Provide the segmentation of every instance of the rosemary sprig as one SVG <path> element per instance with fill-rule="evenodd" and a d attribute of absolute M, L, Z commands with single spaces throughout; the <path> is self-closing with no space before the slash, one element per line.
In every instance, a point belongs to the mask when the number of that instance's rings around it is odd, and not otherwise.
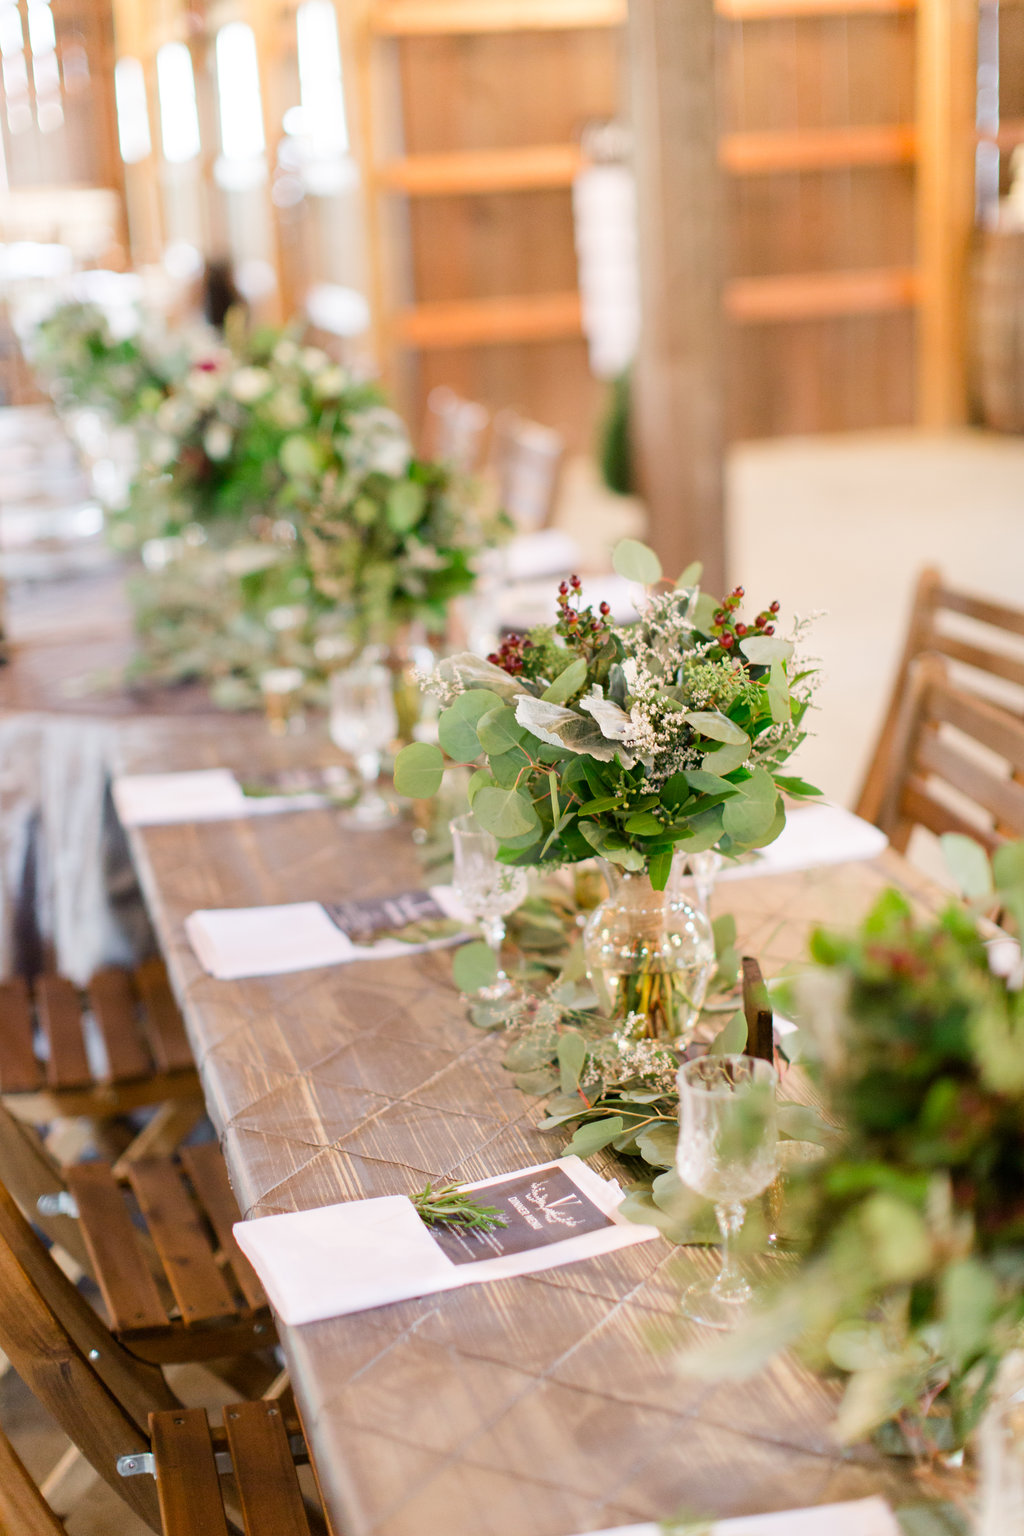
<path fill-rule="evenodd" d="M 471 1194 L 462 1191 L 457 1183 L 443 1184 L 436 1189 L 428 1182 L 425 1189 L 409 1197 L 420 1217 L 427 1225 L 446 1224 L 487 1232 L 507 1225 L 507 1220 L 496 1207 L 485 1205 L 474 1200 Z"/>

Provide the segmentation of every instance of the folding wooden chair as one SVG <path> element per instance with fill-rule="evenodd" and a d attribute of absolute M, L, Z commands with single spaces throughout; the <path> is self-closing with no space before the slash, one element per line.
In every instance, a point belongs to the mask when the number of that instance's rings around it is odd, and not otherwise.
<path fill-rule="evenodd" d="M 0 1346 L 30 1389 L 99 1474 L 153 1531 L 168 1536 L 223 1536 L 243 1528 L 247 1536 L 305 1536 L 324 1527 L 321 1511 L 307 1509 L 295 1470 L 295 1459 L 308 1459 L 300 1427 L 281 1402 L 229 1404 L 223 1411 L 224 1429 L 212 1428 L 204 1411 L 182 1406 L 159 1371 L 130 1355 L 90 1309 L 47 1252 L 5 1189 L 0 1186 Z M 47 1510 L 8 1447 L 0 1446 L 0 1515 L 24 1505 L 37 1524 L 10 1528 L 37 1536 L 52 1536 L 63 1529 Z M 2 1476 L 8 1463 L 13 1471 L 10 1481 Z"/>
<path fill-rule="evenodd" d="M 1009 838 L 1024 838 L 1024 719 L 950 683 L 945 663 L 937 656 L 923 656 L 913 669 L 894 729 L 888 775 L 875 820 L 898 852 L 905 852 L 915 826 L 937 835 L 953 832 L 969 835 L 991 851 Z"/>
<path fill-rule="evenodd" d="M 117 1151 L 121 1166 L 156 1152 L 169 1151 L 190 1131 L 203 1112 L 202 1095 L 184 1025 L 161 962 L 153 958 L 132 972 L 114 967 L 99 971 L 82 992 L 65 978 L 49 973 L 37 977 L 31 990 L 21 977 L 0 984 L 0 1100 L 18 1117 L 39 1126 L 72 1120 L 82 1122 L 82 1136 L 63 1138 L 62 1157 L 76 1158 L 90 1139 L 104 1152 Z M 155 1111 L 141 1130 L 126 1126 L 125 1117 L 145 1107 Z"/>
<path fill-rule="evenodd" d="M 89 1161 L 62 1170 L 31 1127 L 18 1122 L 0 1105 L 0 1179 L 26 1216 L 69 1255 L 97 1283 L 113 1335 L 139 1360 L 160 1364 L 219 1361 L 273 1349 L 277 1337 L 265 1294 L 256 1275 L 235 1242 L 231 1229 L 240 1216 L 219 1147 L 214 1142 L 183 1148 L 178 1156 L 143 1160 L 131 1164 L 124 1179 L 117 1178 L 109 1164 Z M 224 1365 L 218 1374 L 248 1384 L 247 1374 Z"/>
<path fill-rule="evenodd" d="M 41 1492 L 33 1481 L 5 1435 L 0 1430 L 0 1530 L 18 1536 L 66 1536 L 65 1527 L 50 1508 Z"/>
<path fill-rule="evenodd" d="M 864 779 L 856 808 L 858 816 L 880 825 L 881 807 L 888 797 L 893 776 L 900 771 L 896 743 L 897 723 L 916 663 L 923 655 L 941 655 L 953 663 L 955 683 L 966 693 L 975 693 L 1024 719 L 1024 611 L 946 587 L 938 570 L 926 567 L 918 578 L 908 629 L 889 704 L 874 753 Z"/>

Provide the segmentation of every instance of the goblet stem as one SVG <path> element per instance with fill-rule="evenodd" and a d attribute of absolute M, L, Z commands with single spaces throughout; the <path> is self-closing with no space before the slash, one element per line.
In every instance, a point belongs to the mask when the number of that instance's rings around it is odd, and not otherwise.
<path fill-rule="evenodd" d="M 508 996 L 515 990 L 514 985 L 503 969 L 501 963 L 501 952 L 506 930 L 505 922 L 503 916 L 480 916 L 481 927 L 485 941 L 491 949 L 495 957 L 495 975 L 493 981 L 481 989 L 478 995 L 484 1000 L 498 1000 Z"/>
<path fill-rule="evenodd" d="M 721 1268 L 712 1288 L 712 1294 L 722 1301 L 734 1304 L 746 1303 L 752 1298 L 753 1292 L 735 1259 L 733 1240 L 742 1228 L 745 1217 L 745 1209 L 743 1203 L 716 1204 L 715 1212 L 722 1238 L 721 1259 Z"/>
<path fill-rule="evenodd" d="M 360 753 L 356 759 L 357 767 L 361 780 L 361 789 L 360 798 L 365 799 L 372 796 L 379 777 L 381 764 L 381 754 L 376 750 Z"/>

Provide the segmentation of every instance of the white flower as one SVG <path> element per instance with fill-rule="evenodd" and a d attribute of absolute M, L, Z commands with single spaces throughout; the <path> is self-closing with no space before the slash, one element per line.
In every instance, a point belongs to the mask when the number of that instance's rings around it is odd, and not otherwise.
<path fill-rule="evenodd" d="M 240 369 L 235 373 L 230 386 L 231 393 L 238 402 L 246 404 L 254 402 L 266 394 L 272 386 L 272 378 L 267 369 L 254 366 L 248 366 Z"/>
<path fill-rule="evenodd" d="M 208 457 L 215 462 L 220 462 L 226 460 L 231 452 L 233 436 L 229 427 L 223 422 L 215 421 L 207 429 L 204 435 L 203 442 L 204 449 Z"/>
<path fill-rule="evenodd" d="M 319 398 L 327 399 L 339 397 L 344 390 L 346 383 L 346 376 L 344 370 L 339 366 L 327 367 L 317 375 L 313 382 L 313 393 Z"/>
<path fill-rule="evenodd" d="M 204 406 L 212 404 L 220 390 L 221 378 L 217 370 L 194 368 L 187 375 L 186 386 L 195 401 Z"/>
<path fill-rule="evenodd" d="M 160 430 L 170 435 L 181 435 L 189 428 L 195 417 L 194 405 L 180 395 L 171 395 L 162 402 L 155 413 L 155 421 Z"/>
<path fill-rule="evenodd" d="M 273 359 L 282 366 L 290 366 L 294 364 L 300 353 L 297 344 L 292 340 L 285 338 L 278 342 L 273 351 Z"/>
<path fill-rule="evenodd" d="M 149 443 L 149 458 L 152 465 L 159 470 L 171 464 L 177 456 L 178 449 L 176 443 L 171 437 L 163 435 L 156 435 Z"/>
<path fill-rule="evenodd" d="M 350 426 L 350 434 L 341 440 L 340 449 L 349 469 L 363 475 L 376 472 L 392 477 L 398 477 L 404 473 L 411 459 L 411 448 L 404 424 L 396 413 L 388 408 L 382 406 L 371 408 L 353 417 Z"/>
<path fill-rule="evenodd" d="M 268 404 L 267 411 L 275 423 L 284 428 L 293 428 L 303 426 L 307 419 L 307 413 L 297 392 L 292 389 L 282 389 L 277 391 Z"/>
<path fill-rule="evenodd" d="M 313 347 L 304 347 L 301 352 L 300 358 L 301 366 L 307 374 L 314 375 L 331 366 L 329 357 L 322 349 Z"/>

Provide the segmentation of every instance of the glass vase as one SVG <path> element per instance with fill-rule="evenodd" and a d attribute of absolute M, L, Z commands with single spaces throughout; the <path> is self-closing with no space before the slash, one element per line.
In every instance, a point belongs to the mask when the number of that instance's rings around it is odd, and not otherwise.
<path fill-rule="evenodd" d="M 674 1040 L 687 1045 L 695 1028 L 715 966 L 714 940 L 708 918 L 674 889 L 655 891 L 647 873 L 617 873 L 609 896 L 591 913 L 584 929 L 584 950 L 589 974 L 601 1004 L 612 1017 L 624 1020 L 630 1013 L 641 1016 L 635 1032 L 644 1038 Z"/>

